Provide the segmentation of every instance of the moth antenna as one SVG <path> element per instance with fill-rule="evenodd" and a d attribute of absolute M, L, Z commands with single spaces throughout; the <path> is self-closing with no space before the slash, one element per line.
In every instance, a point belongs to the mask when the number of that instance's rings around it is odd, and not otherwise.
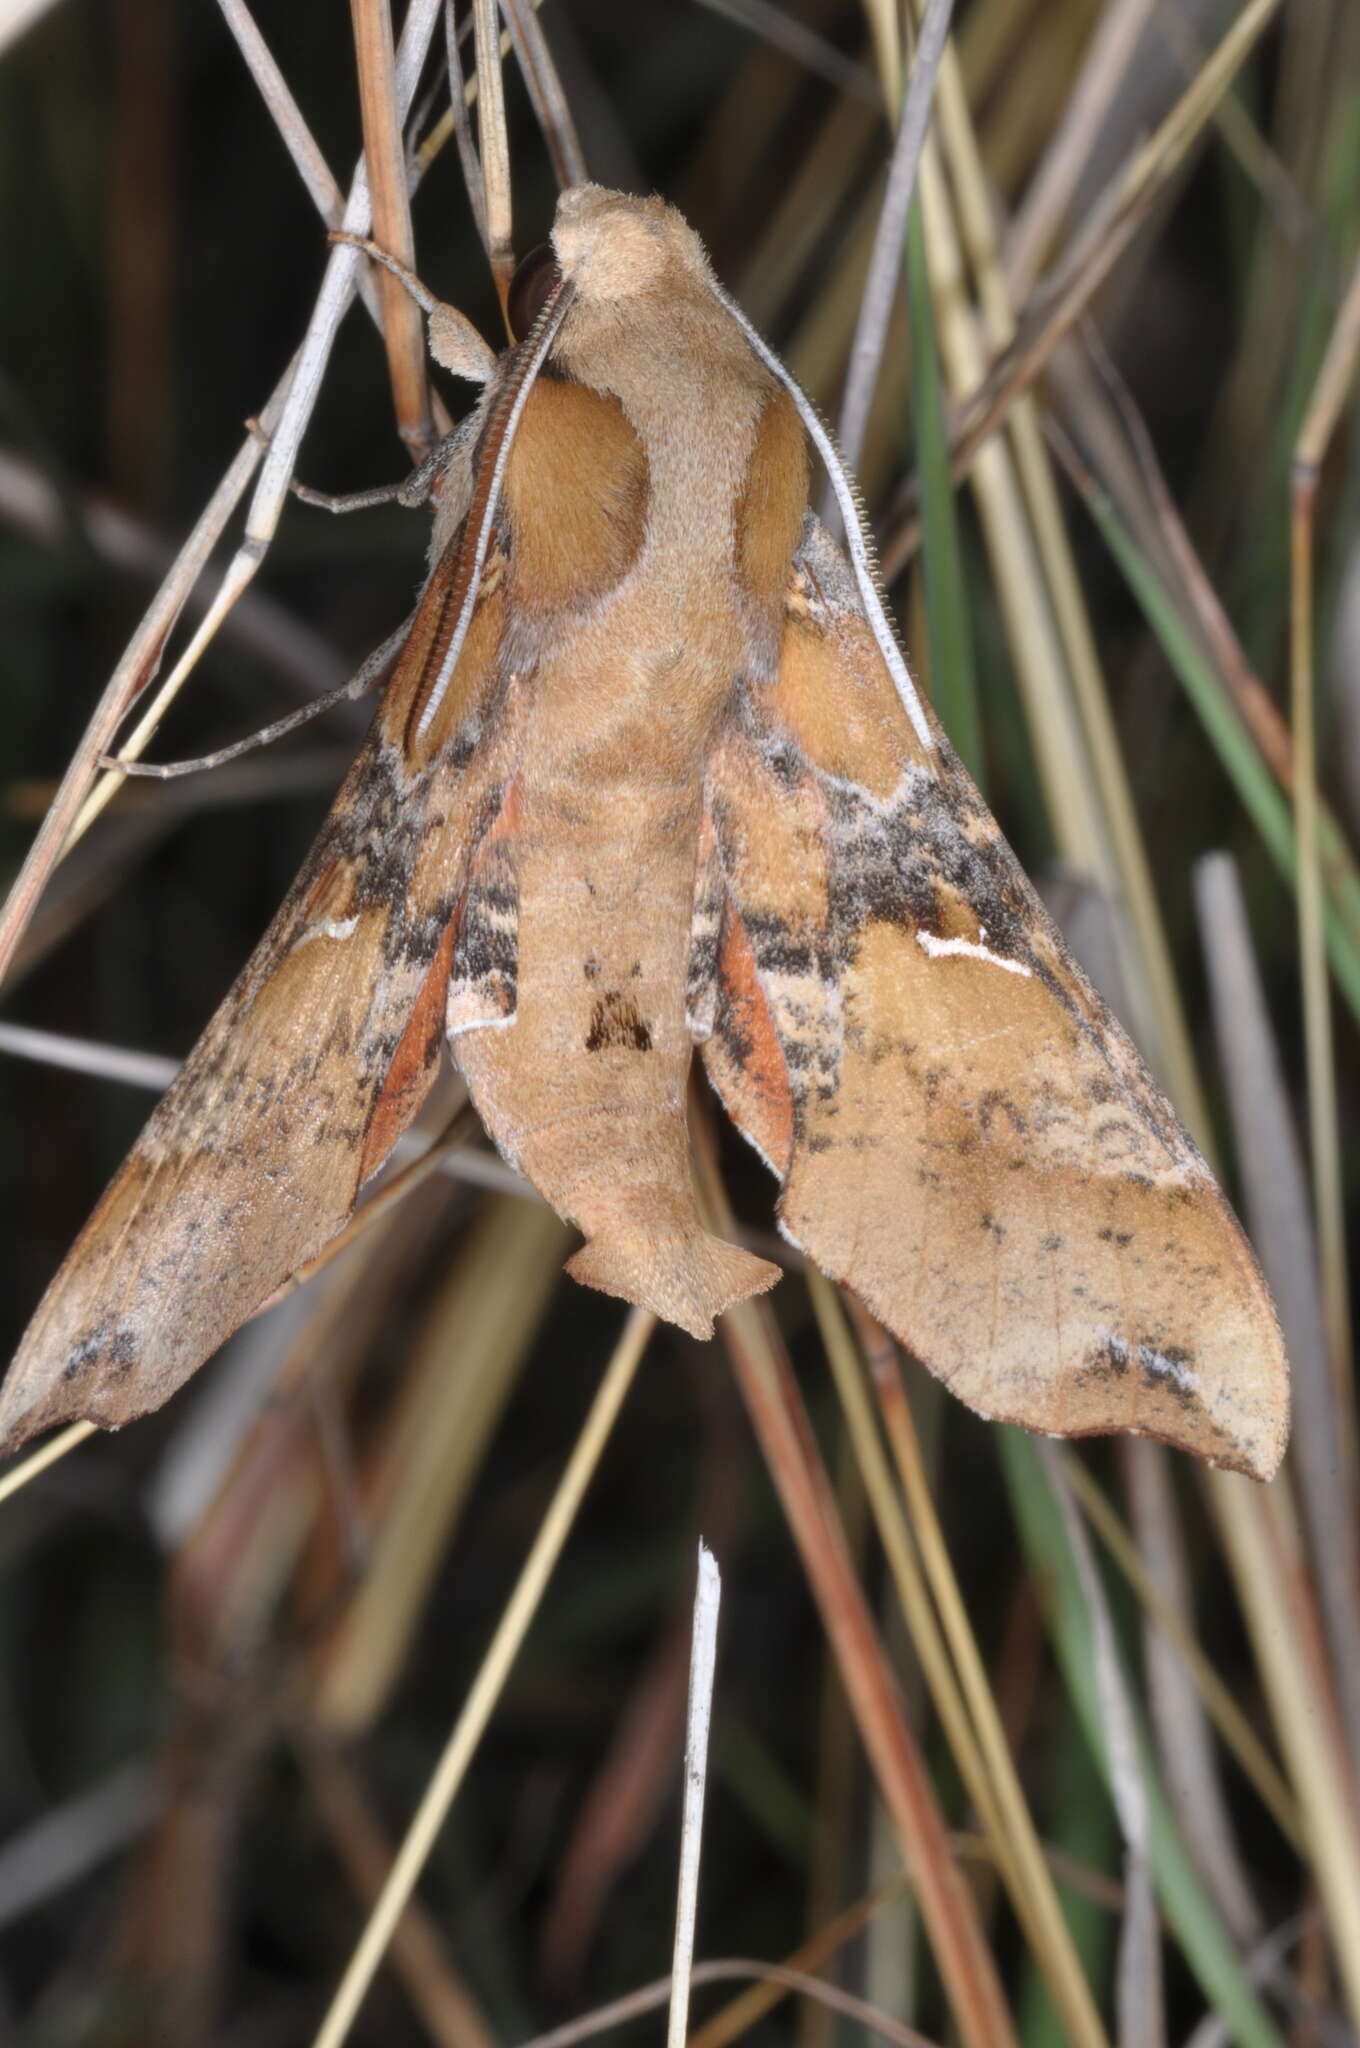
<path fill-rule="evenodd" d="M 757 356 L 789 392 L 818 451 L 840 509 L 849 553 L 866 614 L 900 697 L 923 748 L 932 752 L 935 744 L 922 702 L 910 675 L 887 609 L 878 572 L 877 552 L 858 483 L 843 460 L 829 426 L 780 358 L 768 345 L 735 300 L 713 277 L 709 280 L 715 296 L 737 322 Z"/>
<path fill-rule="evenodd" d="M 450 642 L 415 728 L 416 739 L 423 739 L 438 709 L 458 661 L 475 605 L 509 454 L 529 394 L 575 294 L 572 286 L 564 281 L 543 306 L 516 354 L 516 359 L 494 403 L 487 430 L 488 445 L 495 452 L 489 467 L 484 457 L 467 523 L 475 535 L 470 556 L 465 544 L 460 574 L 466 576 L 464 593 Z"/>

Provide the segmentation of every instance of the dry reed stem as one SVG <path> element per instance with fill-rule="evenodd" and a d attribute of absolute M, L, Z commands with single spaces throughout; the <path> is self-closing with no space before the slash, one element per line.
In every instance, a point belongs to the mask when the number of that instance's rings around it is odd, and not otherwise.
<path fill-rule="evenodd" d="M 1033 577 L 1032 626 L 1056 636 L 1055 658 L 1031 673 L 1027 692 L 1033 720 L 1064 733 L 1063 748 L 1081 781 L 1067 781 L 1049 813 L 1055 838 L 1078 872 L 1091 873 L 1124 912 L 1115 922 L 1125 981 L 1138 1012 L 1133 1020 L 1151 1058 L 1192 1130 L 1205 1132 L 1207 1119 L 1166 938 L 1085 605 L 1034 408 L 1022 399 L 1009 417 L 1015 468 L 1030 536 L 1038 559 Z M 956 188 L 958 233 L 978 281 L 981 322 L 992 347 L 1006 344 L 1014 330 L 1014 316 L 1002 268 L 992 205 L 957 64 L 948 55 L 940 71 L 939 126 Z M 1024 532 L 1012 536 L 1012 545 L 1023 544 Z"/>
<path fill-rule="evenodd" d="M 253 581 L 278 525 L 290 485 L 302 435 L 312 414 L 340 322 L 356 294 L 360 255 L 350 243 L 333 243 L 319 294 L 302 343 L 274 397 L 258 419 L 267 437 L 261 469 L 246 518 L 244 536 L 227 566 L 214 599 L 152 705 L 123 744 L 121 753 L 129 759 L 138 759 L 155 728 L 219 629 L 221 622 Z M 397 91 L 402 111 L 409 105 L 432 31 L 436 0 L 413 0 L 397 58 Z M 360 161 L 340 224 L 345 234 L 362 236 L 368 230 L 371 214 L 366 166 Z M 92 789 L 72 827 L 71 839 L 79 836 L 112 798 L 123 778 L 111 770 Z"/>
<path fill-rule="evenodd" d="M 67 845 L 103 756 L 110 751 L 121 721 L 155 675 L 168 638 L 186 600 L 260 460 L 262 450 L 257 438 L 248 435 L 185 543 L 108 682 L 7 897 L 0 919 L 0 983 L 5 977 L 48 878 Z M 276 419 L 288 379 L 285 375 L 260 417 Z"/>
<path fill-rule="evenodd" d="M 382 1713 L 405 1664 L 434 1581 L 490 1442 L 550 1304 L 569 1234 L 550 1208 L 501 1196 L 486 1206 L 468 1233 L 411 1341 L 399 1388 L 364 1463 L 362 1485 L 371 1536 L 365 1573 L 334 1625 L 315 1649 L 310 1684 L 312 1721 L 329 1735 L 351 1741 L 367 1732 Z"/>
<path fill-rule="evenodd" d="M 445 42 L 450 94 L 450 108 L 445 120 L 451 122 L 465 189 L 483 251 L 489 257 L 489 237 L 487 223 L 485 189 L 480 162 L 472 133 L 469 111 L 475 89 L 475 77 L 469 82 L 464 76 L 454 0 L 444 0 Z M 439 146 L 435 141 L 443 122 L 426 139 L 421 151 L 421 162 L 431 162 Z"/>
<path fill-rule="evenodd" d="M 981 1818 L 996 1866 L 1071 2041 L 1104 2048 L 1108 2038 L 1073 1948 L 1005 1744 L 989 1688 L 957 1598 L 938 1526 L 920 1500 L 925 1480 L 910 1424 L 884 1389 L 883 1334 L 847 1297 L 846 1305 L 862 1341 L 876 1335 L 873 1372 L 881 1411 L 912 1515 L 913 1531 L 927 1577 L 922 1579 L 875 1425 L 862 1373 L 835 1291 L 820 1275 L 807 1276 L 822 1335 L 911 1638 L 969 1795 Z M 931 1604 L 932 1593 L 943 1624 L 943 1634 Z"/>
<path fill-rule="evenodd" d="M 1360 1556 L 1353 1541 L 1338 1540 L 1338 1532 L 1356 1531 L 1357 1517 L 1353 1476 L 1340 1452 L 1350 1437 L 1350 1419 L 1338 1412 L 1306 1179 L 1293 1113 L 1257 970 L 1236 867 L 1221 853 L 1201 860 L 1195 876 L 1197 906 L 1208 968 L 1215 1032 L 1227 1088 L 1248 1221 L 1279 1310 L 1291 1367 L 1293 1414 L 1291 1459 L 1298 1478 L 1301 1509 L 1333 1655 L 1354 1765 L 1360 1775 Z"/>
<path fill-rule="evenodd" d="M 314 2043 L 314 2048 L 340 2048 L 376 1971 L 496 1705 L 561 1551 L 654 1327 L 654 1317 L 634 1308 L 629 1314 L 562 1477 L 460 1713 Z"/>
<path fill-rule="evenodd" d="M 1091 1544 L 1066 1478 L 1067 1466 L 1078 1462 L 1066 1448 L 1044 1439 L 1037 1448 L 1061 1515 L 1091 1627 L 1094 1668 L 1102 1719 L 1102 1740 L 1112 1797 L 1126 1849 L 1125 1902 L 1116 1971 L 1115 2008 L 1119 2048 L 1165 2048 L 1165 2021 L 1158 1922 L 1152 1886 L 1150 1855 L 1150 1814 L 1131 1693 L 1120 1657 L 1114 1623 Z"/>
<path fill-rule="evenodd" d="M 79 1421 L 71 1425 L 10 1468 L 0 1479 L 0 1505 L 6 1501 L 98 1431 L 96 1425 L 87 1421 Z"/>
<path fill-rule="evenodd" d="M 953 0 L 927 0 L 892 153 L 847 369 L 839 423 L 839 441 L 843 458 L 852 469 L 857 469 L 905 251 L 907 221 L 939 69 L 952 14 Z"/>
<path fill-rule="evenodd" d="M 836 1506 L 803 1404 L 769 1310 L 764 1303 L 747 1301 L 727 1310 L 719 1325 L 740 1388 L 801 1558 L 805 1574 L 833 1648 L 876 1780 L 910 1866 L 938 1967 L 963 2039 L 972 2048 L 1004 2048 L 1015 2041 L 1013 2022 L 977 1917 L 975 1903 L 954 1859 L 934 1792 L 877 1630 L 853 1570 Z M 696 1153 L 702 1207 L 719 1233 L 731 1235 L 730 1210 L 706 1142 Z"/>
<path fill-rule="evenodd" d="M 339 226 L 345 199 L 245 0 L 218 0 L 218 5 L 234 37 L 281 138 L 317 210 L 329 226 Z"/>
<path fill-rule="evenodd" d="M 1210 1472 L 1203 1481 L 1235 1579 L 1275 1729 L 1298 1800 L 1308 1859 L 1331 1931 L 1333 1947 L 1351 2024 L 1360 2027 L 1360 1814 L 1326 1660 L 1314 1621 L 1308 1588 L 1287 1531 L 1285 1497 L 1279 1485 L 1264 1491 L 1225 1473 Z"/>
<path fill-rule="evenodd" d="M 1087 335 L 1087 348 L 1136 462 L 1159 544 L 1188 601 L 1190 618 L 1261 755 L 1283 792 L 1294 797 L 1294 749 L 1290 732 L 1266 686 L 1254 670 L 1215 591 L 1171 495 L 1143 417 L 1125 383 L 1094 336 Z M 1351 895 L 1360 879 L 1360 872 L 1335 814 L 1315 788 L 1319 868 L 1333 894 L 1332 907 L 1360 941 L 1351 905 Z M 1129 505 L 1115 478 L 1102 480 L 1129 523 L 1147 528 L 1149 520 Z"/>
<path fill-rule="evenodd" d="M 686 2048 L 696 1926 L 710 1730 L 712 1718 L 721 1581 L 715 1558 L 701 1540 L 699 1544 L 686 1721 L 683 1804 L 676 1915 L 666 2040 L 668 2048 Z"/>
<path fill-rule="evenodd" d="M 1072 1460 L 1067 1479 L 1086 1517 L 1145 1609 L 1183 1659 L 1219 1735 L 1292 1847 L 1301 1854 L 1304 1842 L 1303 1820 L 1294 1793 L 1233 1695 L 1203 1651 L 1185 1619 L 1165 1598 L 1142 1558 L 1131 1534 L 1088 1469 L 1078 1460 Z"/>
<path fill-rule="evenodd" d="M 1053 352 L 1082 314 L 1213 114 L 1223 93 L 1259 38 L 1279 0 L 1252 0 L 1192 85 L 1151 138 L 1132 157 L 1118 181 L 1104 192 L 1074 233 L 1054 270 L 1031 294 L 1014 330 L 987 355 L 979 355 L 972 381 L 955 393 L 957 408 L 951 427 L 951 453 L 956 479 L 970 474 L 980 452 L 1037 378 Z M 911 556 L 918 539 L 913 523 L 903 522 L 884 548 L 884 574 L 892 581 Z"/>
<path fill-rule="evenodd" d="M 0 516 L 9 526 L 54 549 L 76 537 L 101 562 L 121 574 L 160 583 L 174 563 L 174 549 L 157 530 L 97 492 L 64 491 L 40 465 L 12 447 L 0 446 Z M 349 669 L 326 639 L 276 598 L 254 590 L 246 594 L 223 625 L 224 638 L 251 655 L 291 689 L 311 697 L 343 685 Z M 211 597 L 212 576 L 208 570 L 187 598 L 185 609 L 191 616 L 204 610 Z"/>
<path fill-rule="evenodd" d="M 416 265 L 401 114 L 396 103 L 395 59 L 390 0 L 351 0 L 365 157 L 372 195 L 372 238 L 411 270 Z M 378 279 L 384 335 L 398 428 L 414 468 L 425 459 L 435 438 L 430 409 L 425 344 L 419 308 L 392 273 L 383 270 Z"/>
<path fill-rule="evenodd" d="M 391 1937 L 392 1965 L 430 2037 L 441 2048 L 495 2048 L 495 2037 L 486 2017 L 449 1957 L 438 1923 L 417 1897 L 409 1899 Z M 297 1746 L 310 1797 L 361 1904 L 371 1907 L 391 1866 L 392 1849 L 355 1770 L 338 1754 L 311 1741 Z"/>
<path fill-rule="evenodd" d="M 1157 5 L 1157 0 L 1116 0 L 1101 13 L 1084 57 L 1081 73 L 1012 223 L 1006 242 L 1006 273 L 1010 293 L 1016 303 L 1023 303 L 1033 288 L 1051 244 L 1074 199 L 1081 174 L 1098 139 L 1108 108 L 1119 92 L 1125 74 L 1145 28 Z"/>
<path fill-rule="evenodd" d="M 1011 1841 L 1000 1812 L 901 1509 L 863 1385 L 861 1369 L 834 1289 L 818 1272 L 809 1269 L 807 1280 L 825 1353 L 837 1391 L 860 1474 L 911 1643 L 969 1799 L 978 1812 L 990 1849 L 1019 1919 L 1027 1926 L 1027 1902 L 1013 1858 Z"/>
<path fill-rule="evenodd" d="M 1104 2044 L 1107 2036 L 1050 1877 L 940 1526 L 903 1380 L 899 1354 L 890 1336 L 848 1296 L 846 1304 L 860 1341 L 920 1555 L 972 1720 L 1014 1872 L 1015 1905 L 1070 2041 Z"/>
<path fill-rule="evenodd" d="M 486 213 L 488 259 L 506 325 L 508 292 L 514 269 L 511 173 L 508 132 L 504 105 L 501 49 L 496 0 L 472 0 L 478 87 L 477 100 L 479 153 Z"/>
<path fill-rule="evenodd" d="M 1148 1612 L 1142 1620 L 1145 1690 L 1164 1784 L 1195 1868 L 1207 1886 L 1220 1915 L 1240 1949 L 1256 1943 L 1264 1927 L 1247 1875 L 1209 1719 L 1184 1660 Z M 1121 1474 L 1142 1561 L 1166 1608 L 1180 1618 L 1184 1631 L 1192 1635 L 1193 1601 L 1179 1507 L 1166 1448 L 1150 1440 L 1126 1439 L 1119 1446 Z"/>
<path fill-rule="evenodd" d="M 1313 652 L 1313 526 L 1320 469 L 1360 359 L 1360 262 L 1356 263 L 1295 444 L 1292 472 L 1291 563 L 1291 717 L 1295 770 L 1293 787 L 1297 868 L 1296 885 L 1311 1158 L 1320 1261 L 1332 1368 L 1342 1419 L 1352 1419 L 1352 1351 L 1344 1193 L 1320 863 Z M 1343 1446 L 1350 1475 L 1355 1476 L 1356 1446 L 1353 1432 Z"/>

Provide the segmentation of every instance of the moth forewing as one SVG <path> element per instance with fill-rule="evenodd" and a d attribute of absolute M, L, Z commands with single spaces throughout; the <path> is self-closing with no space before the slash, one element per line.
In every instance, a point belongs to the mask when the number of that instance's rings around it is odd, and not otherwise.
<path fill-rule="evenodd" d="M 684 1087 L 696 1043 L 726 1107 L 781 1181 L 780 1225 L 981 1412 L 1059 1433 L 1132 1428 L 1266 1477 L 1284 1448 L 1288 1383 L 1274 1313 L 1244 1238 L 1172 1111 L 1070 957 L 914 686 L 889 625 L 852 489 L 798 387 L 716 284 L 698 239 L 666 205 L 580 186 L 562 194 L 553 235 L 561 287 L 490 384 L 474 433 L 459 437 L 438 516 L 439 555 L 366 747 L 285 907 L 49 1291 L 0 1398 L 6 1444 L 69 1415 L 115 1423 L 158 1403 L 298 1264 L 334 1233 L 426 1088 L 443 1032 L 495 1142 L 587 1237 L 573 1273 L 704 1336 L 726 1304 L 772 1284 L 777 1270 L 702 1230 L 689 1174 Z M 851 561 L 809 515 L 806 448 L 795 405 L 838 482 Z"/>
<path fill-rule="evenodd" d="M 440 1046 L 454 925 L 470 852 L 498 805 L 513 729 L 492 721 L 504 628 L 504 593 L 483 573 L 491 518 L 478 487 L 490 465 L 456 435 L 440 478 L 432 566 L 370 731 L 288 898 L 47 1289 L 0 1391 L 0 1445 L 11 1450 L 41 1429 L 80 1416 L 113 1427 L 162 1404 L 226 1338 L 347 1223 L 361 1188 L 418 1109 L 432 1079 Z M 516 361 L 507 358 L 473 419 L 493 463 L 515 418 Z M 445 744 L 411 746 L 412 730 L 438 688 Z M 439 674 L 455 635 L 461 652 L 453 688 Z M 484 744 L 459 744 L 473 730 Z"/>

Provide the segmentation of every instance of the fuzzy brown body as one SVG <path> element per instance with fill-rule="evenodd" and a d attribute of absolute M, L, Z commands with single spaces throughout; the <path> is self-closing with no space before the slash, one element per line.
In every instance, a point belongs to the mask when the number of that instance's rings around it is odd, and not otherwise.
<path fill-rule="evenodd" d="M 721 1305 L 777 1277 L 776 1270 L 702 1234 L 691 1189 L 684 1107 L 698 1005 L 711 1011 L 712 952 L 694 932 L 706 758 L 738 688 L 758 667 L 770 679 L 781 635 L 788 565 L 808 490 L 800 427 L 791 403 L 716 309 L 697 296 L 679 307 L 661 296 L 621 329 L 616 315 L 577 316 L 559 354 L 570 382 L 541 378 L 526 406 L 505 477 L 505 508 L 514 540 L 508 589 L 514 684 L 525 700 L 523 761 L 508 794 L 505 826 L 474 865 L 470 901 L 486 871 L 516 960 L 513 1014 L 496 988 L 478 1015 L 475 992 L 456 981 L 449 1011 L 454 1056 L 497 1143 L 590 1240 L 571 1270 L 705 1334 Z"/>
<path fill-rule="evenodd" d="M 691 1182 L 683 1105 L 694 1046 L 729 1112 L 781 1181 L 780 1227 L 980 1412 L 1060 1434 L 1130 1428 L 1264 1477 L 1284 1450 L 1289 1394 L 1278 1325 L 1251 1252 L 1205 1166 L 1128 1040 L 1077 967 L 906 673 L 857 537 L 848 561 L 810 514 L 803 426 L 783 370 L 719 293 L 697 240 L 671 208 L 585 187 L 563 195 L 553 236 L 564 287 L 521 350 L 502 359 L 478 413 L 447 454 L 429 580 L 369 739 L 293 892 L 49 1290 L 0 1396 L 4 1442 L 75 1414 L 114 1424 L 157 1404 L 341 1224 L 427 1091 L 446 1035 L 494 1139 L 587 1239 L 570 1270 L 703 1336 L 725 1305 L 772 1284 L 776 1269 L 702 1231 Z"/>

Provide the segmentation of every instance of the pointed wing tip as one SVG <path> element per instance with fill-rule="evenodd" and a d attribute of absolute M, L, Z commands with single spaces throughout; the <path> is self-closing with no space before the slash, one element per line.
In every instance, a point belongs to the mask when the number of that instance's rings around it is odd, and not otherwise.
<path fill-rule="evenodd" d="M 25 1450 L 38 1438 L 60 1427 L 87 1420 L 100 1429 L 114 1426 L 98 1414 L 89 1412 L 87 1404 L 71 1396 L 69 1390 L 60 1386 L 30 1395 L 22 1381 L 12 1385 L 12 1376 L 0 1393 L 0 1460 L 8 1459 Z"/>
<path fill-rule="evenodd" d="M 156 1392 L 154 1378 L 143 1370 L 145 1348 L 134 1331 L 106 1321 L 74 1343 L 67 1341 L 70 1326 L 56 1325 L 40 1309 L 19 1347 L 0 1386 L 0 1457 L 9 1457 L 54 1429 L 84 1421 L 101 1430 L 112 1430 L 159 1405 L 166 1392 Z"/>

